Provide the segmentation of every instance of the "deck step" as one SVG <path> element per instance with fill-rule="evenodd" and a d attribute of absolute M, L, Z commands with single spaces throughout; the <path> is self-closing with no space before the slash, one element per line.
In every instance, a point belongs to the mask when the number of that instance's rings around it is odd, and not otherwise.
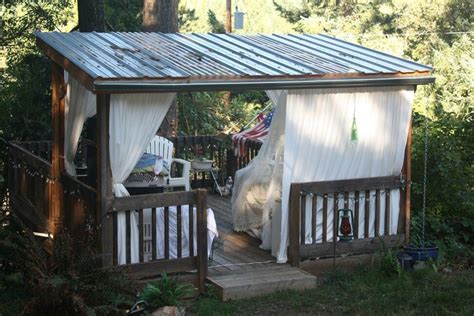
<path fill-rule="evenodd" d="M 216 287 L 219 298 L 223 301 L 240 299 L 258 296 L 288 289 L 299 290 L 303 290 L 315 288 L 317 283 L 317 278 L 313 275 L 306 272 L 300 269 L 286 265 L 275 264 L 274 266 L 260 267 L 249 270 L 244 270 L 233 272 L 217 274 L 212 274 L 208 276 L 207 280 Z"/>

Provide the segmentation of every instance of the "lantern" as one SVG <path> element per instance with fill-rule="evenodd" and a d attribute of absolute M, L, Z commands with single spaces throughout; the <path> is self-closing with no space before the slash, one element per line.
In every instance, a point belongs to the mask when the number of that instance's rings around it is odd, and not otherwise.
<path fill-rule="evenodd" d="M 345 242 L 350 241 L 354 238 L 353 231 L 353 211 L 349 209 L 339 209 L 337 218 L 338 220 L 338 225 L 337 223 L 338 230 L 337 237 L 339 237 L 339 240 Z"/>
<path fill-rule="evenodd" d="M 243 29 L 244 19 L 244 12 L 239 11 L 237 6 L 236 9 L 234 13 L 234 29 Z"/>

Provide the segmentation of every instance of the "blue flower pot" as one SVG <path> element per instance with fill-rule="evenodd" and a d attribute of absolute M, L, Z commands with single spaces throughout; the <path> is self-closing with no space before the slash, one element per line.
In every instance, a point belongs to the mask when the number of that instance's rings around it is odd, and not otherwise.
<path fill-rule="evenodd" d="M 429 245 L 422 247 L 411 245 L 406 245 L 402 248 L 404 248 L 404 252 L 413 258 L 413 261 L 428 261 L 430 258 L 434 261 L 436 261 L 438 257 L 439 248 L 435 246 Z"/>

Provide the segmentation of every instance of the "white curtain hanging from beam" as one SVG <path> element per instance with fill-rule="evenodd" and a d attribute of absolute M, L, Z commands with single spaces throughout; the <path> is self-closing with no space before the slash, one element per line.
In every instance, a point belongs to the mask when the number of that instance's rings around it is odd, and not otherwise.
<path fill-rule="evenodd" d="M 110 139 L 109 143 L 111 172 L 112 172 L 113 193 L 117 197 L 129 196 L 129 192 L 126 189 L 123 183 L 130 174 L 137 163 L 144 153 L 147 146 L 151 141 L 166 115 L 172 102 L 176 98 L 176 93 L 158 93 L 154 94 L 117 94 L 111 95 L 110 106 L 109 131 Z M 126 216 L 124 211 L 117 214 L 117 220 L 118 264 L 126 264 Z M 138 213 L 131 210 L 130 218 L 131 234 L 131 263 L 135 263 L 139 261 Z"/>
<path fill-rule="evenodd" d="M 74 165 L 74 161 L 78 146 L 79 141 L 85 121 L 96 114 L 96 96 L 92 92 L 88 90 L 79 82 L 65 71 L 64 74 L 64 78 L 67 89 L 65 101 L 64 118 L 64 128 L 65 132 L 64 147 L 64 158 L 65 168 L 68 174 L 75 176 L 76 174 L 76 166 Z"/>
<path fill-rule="evenodd" d="M 287 103 L 281 213 L 273 215 L 282 221 L 278 236 L 272 236 L 272 239 L 278 239 L 277 261 L 282 263 L 287 261 L 288 230 L 288 213 L 290 186 L 292 182 L 306 182 L 338 180 L 397 175 L 401 173 L 411 114 L 411 108 L 414 96 L 414 87 L 373 87 L 301 90 L 288 91 Z M 392 190 L 391 197 L 392 212 L 390 230 L 392 234 L 397 232 L 399 208 L 399 190 Z M 357 142 L 351 141 L 351 129 L 354 112 L 356 118 L 358 137 Z M 328 238 L 332 239 L 332 223 L 328 223 Z M 322 226 L 318 226 L 317 238 L 321 235 Z M 332 219 L 332 208 L 329 208 L 328 219 Z M 371 210 L 371 218 L 373 218 L 375 210 Z M 310 216 L 305 222 L 311 224 Z M 363 222 L 363 218 L 359 217 L 359 223 Z M 373 226 L 370 231 L 373 237 Z M 334 205 L 330 200 L 328 205 Z M 312 212 L 307 212 L 309 217 Z M 307 228 L 307 233 L 312 230 Z"/>

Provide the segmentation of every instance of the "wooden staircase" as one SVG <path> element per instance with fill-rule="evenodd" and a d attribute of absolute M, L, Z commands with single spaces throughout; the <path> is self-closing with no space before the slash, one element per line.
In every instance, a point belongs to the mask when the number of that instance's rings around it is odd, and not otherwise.
<path fill-rule="evenodd" d="M 258 296 L 284 290 L 304 290 L 316 288 L 317 283 L 317 278 L 313 275 L 306 272 L 298 268 L 294 268 L 287 264 L 275 264 L 275 265 L 256 268 L 254 269 L 223 273 L 213 273 L 209 275 L 207 279 L 217 290 L 219 298 L 223 301 L 240 299 Z"/>

